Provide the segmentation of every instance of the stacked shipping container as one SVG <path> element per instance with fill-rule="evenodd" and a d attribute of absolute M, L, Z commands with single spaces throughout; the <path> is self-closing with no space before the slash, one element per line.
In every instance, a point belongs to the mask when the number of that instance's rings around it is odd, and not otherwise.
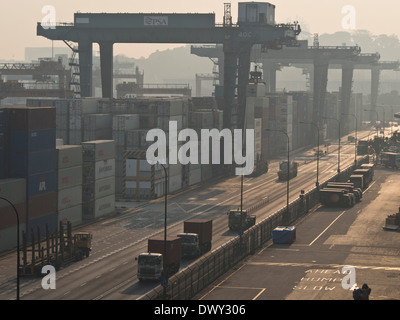
<path fill-rule="evenodd" d="M 69 221 L 73 227 L 82 223 L 82 188 L 83 176 L 82 167 L 83 163 L 82 152 L 82 146 L 65 145 L 57 147 L 57 173 L 58 175 L 57 182 L 58 204 L 57 202 L 58 224 L 61 222 L 65 223 Z"/>
<path fill-rule="evenodd" d="M 83 190 L 83 211 L 82 218 L 84 222 L 88 221 L 113 213 L 115 209 L 115 142 L 112 140 L 98 140 L 96 141 L 90 141 L 82 143 L 83 153 L 83 175 L 84 179 Z"/>
<path fill-rule="evenodd" d="M 9 169 L 9 173 L 11 177 L 17 177 L 26 179 L 26 187 L 27 207 L 25 215 L 27 233 L 40 231 L 40 236 L 44 235 L 47 227 L 50 232 L 54 232 L 57 226 L 56 209 L 57 196 L 56 189 L 56 116 L 54 107 L 39 107 L 35 108 L 25 107 L 20 108 L 13 108 L 8 110 L 8 121 L 9 151 L 8 155 Z"/>

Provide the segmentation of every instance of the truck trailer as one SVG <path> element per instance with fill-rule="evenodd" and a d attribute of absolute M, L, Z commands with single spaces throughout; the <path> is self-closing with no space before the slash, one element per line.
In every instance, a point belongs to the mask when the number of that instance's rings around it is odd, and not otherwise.
<path fill-rule="evenodd" d="M 361 188 L 356 188 L 353 183 L 345 182 L 328 182 L 326 188 L 330 188 L 343 189 L 349 192 L 354 194 L 356 201 L 356 202 L 360 202 L 362 198 L 363 194 Z"/>
<path fill-rule="evenodd" d="M 328 188 L 324 188 L 319 191 L 321 204 L 330 207 L 352 207 L 355 203 L 355 198 L 354 194 L 350 193 L 346 190 L 342 189 Z"/>
<path fill-rule="evenodd" d="M 166 257 L 164 257 L 164 237 L 160 235 L 160 237 L 148 239 L 148 252 L 142 253 L 137 257 L 138 265 L 138 271 L 137 276 L 140 281 L 145 280 L 161 280 L 165 276 L 169 277 L 179 271 L 182 254 L 182 238 L 178 237 L 168 237 L 166 241 Z M 164 259 L 165 261 L 165 274 L 164 271 Z"/>
<path fill-rule="evenodd" d="M 182 257 L 198 257 L 209 251 L 211 249 L 212 235 L 212 220 L 200 219 L 193 219 L 184 221 L 184 233 L 176 235 L 182 239 Z"/>

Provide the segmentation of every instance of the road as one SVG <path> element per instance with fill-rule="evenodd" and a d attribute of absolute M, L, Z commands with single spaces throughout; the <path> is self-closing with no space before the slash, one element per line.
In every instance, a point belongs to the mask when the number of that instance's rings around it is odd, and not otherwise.
<path fill-rule="evenodd" d="M 156 286 L 157 283 L 138 282 L 136 277 L 137 267 L 136 256 L 147 249 L 147 238 L 164 232 L 164 199 L 158 199 L 153 201 L 143 202 L 119 203 L 118 205 L 126 208 L 119 210 L 117 214 L 111 217 L 86 226 L 82 229 L 93 232 L 92 253 L 87 259 L 68 265 L 56 272 L 56 290 L 43 290 L 40 278 L 21 278 L 21 299 L 32 300 L 85 300 L 100 299 L 115 300 L 136 299 Z M 240 176 L 190 188 L 184 192 L 168 196 L 168 235 L 174 235 L 183 231 L 183 221 L 193 217 L 209 218 L 213 219 L 213 249 L 219 246 L 238 234 L 228 231 L 226 211 L 240 206 Z M 254 178 L 245 177 L 243 197 L 245 209 L 261 203 L 265 205 L 262 210 L 255 212 L 259 221 L 286 205 L 286 182 L 277 181 L 278 161 L 273 161 L 267 174 Z M 291 160 L 295 160 L 301 163 L 297 177 L 290 181 L 290 200 L 297 198 L 302 190 L 306 191 L 315 187 L 316 177 L 316 161 L 312 149 L 292 156 Z M 15 288 L 16 284 L 15 267 L 16 254 L 12 253 L 0 258 L 0 299 L 15 299 Z M 320 159 L 319 177 L 322 182 L 337 173 L 337 143 L 329 147 L 329 154 Z M 341 148 L 341 167 L 345 168 L 354 162 L 354 143 L 349 144 L 344 136 Z M 359 139 L 369 136 L 369 131 L 358 132 Z M 184 261 L 180 267 L 187 267 L 192 261 Z"/>
<path fill-rule="evenodd" d="M 398 187 L 400 172 L 389 169 L 377 168 L 374 181 L 364 193 L 362 201 L 349 209 L 319 207 L 296 224 L 296 241 L 290 245 L 273 244 L 271 241 L 255 254 L 216 281 L 196 296 L 194 300 L 208 301 L 219 300 L 353 300 L 352 291 L 353 284 L 360 288 L 366 282 L 371 289 L 370 300 L 400 300 L 400 250 L 398 244 L 400 240 L 400 232 L 384 231 L 386 217 L 398 212 L 400 198 Z M 353 271 L 351 279 L 344 269 Z"/>

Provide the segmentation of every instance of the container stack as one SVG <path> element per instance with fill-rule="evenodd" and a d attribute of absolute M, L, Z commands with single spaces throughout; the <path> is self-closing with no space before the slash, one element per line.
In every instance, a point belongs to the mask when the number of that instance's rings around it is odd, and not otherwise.
<path fill-rule="evenodd" d="M 116 176 L 115 180 L 116 184 L 115 191 L 117 195 L 122 195 L 123 191 L 124 180 L 123 175 L 123 162 L 125 150 L 127 149 L 127 145 L 133 145 L 131 141 L 133 133 L 137 131 L 131 131 L 139 129 L 139 115 L 135 114 L 122 114 L 120 115 L 114 115 L 112 122 L 112 137 L 116 144 Z M 129 140 L 127 139 L 129 136 Z"/>
<path fill-rule="evenodd" d="M 69 119 L 68 124 L 69 122 L 68 134 L 69 136 L 68 143 L 72 145 L 79 145 L 83 140 L 83 131 L 84 119 L 85 115 L 89 114 L 93 114 L 97 113 L 98 107 L 98 99 L 94 98 L 85 98 L 83 99 L 71 99 L 69 102 L 69 111 L 68 115 Z"/>
<path fill-rule="evenodd" d="M 57 172 L 58 176 L 57 181 L 58 202 L 57 206 L 58 220 L 58 224 L 61 222 L 65 223 L 69 221 L 73 227 L 82 223 L 82 188 L 83 176 L 82 167 L 83 163 L 82 146 L 65 145 L 57 147 Z"/>
<path fill-rule="evenodd" d="M 17 107 L 8 110 L 8 122 L 9 150 L 8 155 L 10 177 L 23 178 L 26 180 L 26 186 L 27 208 L 25 217 L 26 221 L 26 228 L 28 236 L 32 230 L 36 236 L 38 228 L 42 237 L 46 231 L 46 224 L 50 233 L 54 232 L 57 226 L 56 207 L 57 203 L 56 182 L 56 127 L 55 123 L 56 119 L 55 111 L 54 107 Z"/>
<path fill-rule="evenodd" d="M 55 101 L 56 113 L 56 135 L 58 139 L 62 139 L 65 144 L 69 144 L 69 100 L 65 99 L 60 99 Z"/>
<path fill-rule="evenodd" d="M 17 211 L 19 219 L 20 235 L 20 243 L 22 243 L 22 237 L 21 239 L 22 231 L 26 231 L 26 183 L 25 179 L 2 179 L 0 182 L 0 196 L 10 201 L 15 207 Z M 3 200 L 0 200 L 0 252 L 11 249 L 16 247 L 17 243 L 16 233 L 17 235 L 17 218 L 13 207 L 7 202 Z"/>
<path fill-rule="evenodd" d="M 96 141 L 90 141 L 82 143 L 83 153 L 83 212 L 82 216 L 83 222 L 90 221 L 109 214 L 113 213 L 115 209 L 115 141 L 111 140 L 98 140 Z"/>
<path fill-rule="evenodd" d="M 113 118 L 111 114 L 89 114 L 84 116 L 83 121 L 83 141 L 107 140 L 112 138 L 112 126 Z"/>

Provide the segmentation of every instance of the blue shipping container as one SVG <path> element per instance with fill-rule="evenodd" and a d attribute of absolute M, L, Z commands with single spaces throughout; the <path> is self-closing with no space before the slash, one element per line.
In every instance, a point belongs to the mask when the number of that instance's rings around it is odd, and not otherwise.
<path fill-rule="evenodd" d="M 279 227 L 275 228 L 272 232 L 272 235 L 273 243 L 278 244 L 290 244 L 294 242 L 296 238 L 296 227 L 292 226 L 290 227 Z"/>
<path fill-rule="evenodd" d="M 24 153 L 52 149 L 56 147 L 56 129 L 49 129 L 47 130 L 23 131 L 12 131 L 10 135 L 10 152 L 22 152 Z"/>
<path fill-rule="evenodd" d="M 38 173 L 51 171 L 56 170 L 56 152 L 55 148 L 50 150 L 41 151 L 26 153 L 18 153 L 12 152 L 9 159 L 10 175 L 14 177 L 24 177 Z"/>
<path fill-rule="evenodd" d="M 28 219 L 26 223 L 26 228 L 28 237 L 28 241 L 31 240 L 31 232 L 33 232 L 35 241 L 38 239 L 38 227 L 40 231 L 40 233 L 39 237 L 43 239 L 46 235 L 46 225 L 50 234 L 55 233 L 57 230 L 57 215 L 58 214 L 54 213 L 53 214 L 45 215 L 44 216 L 33 219 Z"/>
<path fill-rule="evenodd" d="M 27 185 L 27 197 L 31 197 L 47 193 L 56 191 L 57 185 L 57 173 L 58 172 L 54 171 L 47 172 L 33 175 L 26 177 Z"/>

